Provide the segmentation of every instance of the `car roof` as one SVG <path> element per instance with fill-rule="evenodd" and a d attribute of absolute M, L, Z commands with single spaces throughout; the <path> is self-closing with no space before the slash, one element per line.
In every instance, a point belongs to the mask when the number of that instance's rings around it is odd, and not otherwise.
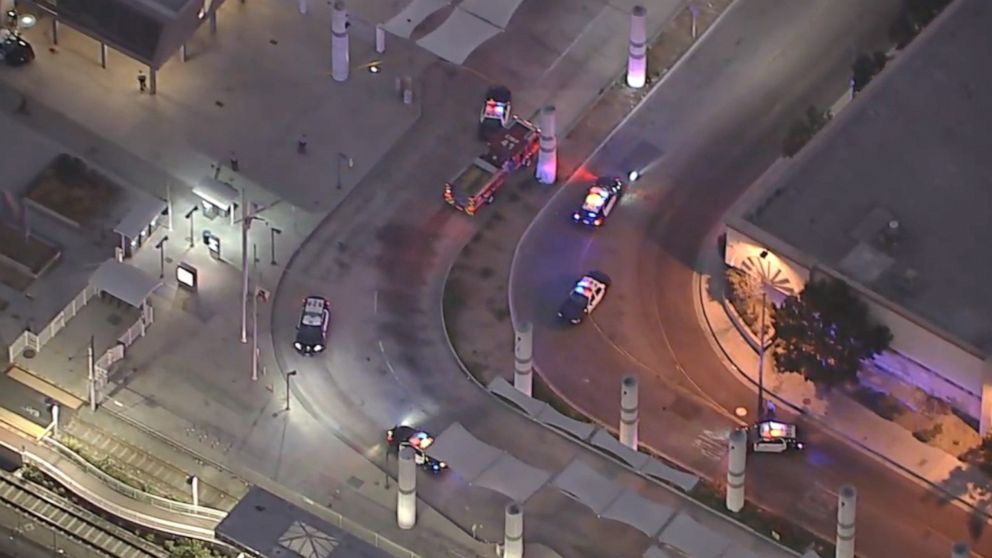
<path fill-rule="evenodd" d="M 796 437 L 796 425 L 770 420 L 758 423 L 758 434 L 762 440 L 771 440 L 792 438 Z"/>
<path fill-rule="evenodd" d="M 307 297 L 304 303 L 303 314 L 301 318 L 301 324 L 308 326 L 321 326 L 326 318 L 326 311 L 330 308 L 327 300 L 322 297 Z"/>
<path fill-rule="evenodd" d="M 609 189 L 594 184 L 589 190 L 584 199 L 582 209 L 588 211 L 596 211 L 602 208 L 612 195 Z"/>

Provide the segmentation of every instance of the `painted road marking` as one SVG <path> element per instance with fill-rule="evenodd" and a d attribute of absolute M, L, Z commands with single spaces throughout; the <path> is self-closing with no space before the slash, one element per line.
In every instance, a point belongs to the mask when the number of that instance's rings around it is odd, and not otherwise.
<path fill-rule="evenodd" d="M 721 461 L 728 452 L 728 446 L 729 432 L 721 431 L 705 430 L 697 436 L 693 442 L 693 446 L 697 448 L 701 454 L 713 461 Z"/>

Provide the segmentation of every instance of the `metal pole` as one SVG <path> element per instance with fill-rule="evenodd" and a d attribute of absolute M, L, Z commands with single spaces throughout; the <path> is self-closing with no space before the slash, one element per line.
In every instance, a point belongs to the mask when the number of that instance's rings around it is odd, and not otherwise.
<path fill-rule="evenodd" d="M 622 444 L 635 450 L 638 450 L 638 428 L 639 420 L 638 416 L 639 412 L 638 395 L 638 378 L 632 375 L 624 376 L 621 383 L 621 394 L 620 417 L 619 440 Z"/>
<path fill-rule="evenodd" d="M 95 337 L 91 336 L 90 342 L 87 349 L 88 363 L 88 375 L 90 407 L 91 411 L 95 411 L 97 407 L 96 394 L 95 360 L 95 351 L 94 347 L 95 343 Z"/>
<path fill-rule="evenodd" d="M 57 438 L 59 434 L 59 425 L 60 407 L 56 402 L 52 407 L 52 435 Z"/>
<path fill-rule="evenodd" d="M 836 540 L 836 558 L 854 558 L 856 523 L 856 507 L 857 493 L 855 487 L 849 485 L 845 485 L 840 488 L 838 496 L 837 529 Z"/>
<path fill-rule="evenodd" d="M 338 152 L 337 156 L 336 173 L 336 189 L 342 189 L 341 163 L 343 157 L 343 153 Z"/>
<path fill-rule="evenodd" d="M 256 295 L 251 298 L 251 381 L 258 382 L 258 270 L 258 259 L 254 258 L 255 262 L 252 264 L 252 268 L 255 272 L 255 287 L 252 292 Z M 251 244 L 253 254 L 254 256 L 255 245 Z M 286 399 L 287 410 L 290 400 Z"/>
<path fill-rule="evenodd" d="M 195 475 L 191 475 L 191 482 L 192 504 L 194 508 L 199 508 L 198 477 Z"/>
<path fill-rule="evenodd" d="M 168 229 L 171 233 L 173 230 L 173 202 L 171 194 L 171 183 L 167 183 L 167 207 L 168 225 Z"/>
<path fill-rule="evenodd" d="M 193 248 L 195 244 L 194 214 L 198 210 L 198 206 L 194 206 L 186 215 L 190 223 L 190 228 L 189 247 Z"/>
<path fill-rule="evenodd" d="M 242 343 L 247 343 L 247 317 L 248 277 L 248 234 L 252 217 L 247 206 L 247 198 L 246 187 L 242 187 L 242 288 L 241 337 L 240 339 Z"/>
<path fill-rule="evenodd" d="M 293 370 L 286 373 L 286 391 L 285 410 L 288 411 L 290 410 L 290 381 L 291 377 L 297 374 L 297 370 Z"/>
<path fill-rule="evenodd" d="M 413 449 L 407 446 L 402 446 L 399 451 L 397 507 L 397 519 L 398 527 L 405 530 L 412 529 L 416 522 L 416 465 L 414 459 Z"/>
<path fill-rule="evenodd" d="M 727 469 L 726 508 L 730 511 L 735 513 L 740 511 L 744 504 L 744 498 L 746 463 L 747 447 L 747 435 L 745 431 L 738 429 L 731 433 L 729 440 L 729 457 Z"/>
<path fill-rule="evenodd" d="M 517 502 L 510 502 L 505 509 L 504 540 L 503 558 L 523 558 L 524 554 L 524 543 L 523 541 L 524 529 L 523 509 Z"/>
<path fill-rule="evenodd" d="M 766 293 L 762 289 L 761 310 L 759 332 L 758 373 L 758 395 L 756 415 L 759 421 L 765 417 L 763 386 L 763 368 L 765 348 L 766 315 L 767 297 Z"/>

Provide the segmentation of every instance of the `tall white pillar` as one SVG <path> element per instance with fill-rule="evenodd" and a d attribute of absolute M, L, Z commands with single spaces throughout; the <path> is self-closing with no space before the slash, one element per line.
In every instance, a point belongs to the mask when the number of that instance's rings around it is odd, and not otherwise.
<path fill-rule="evenodd" d="M 505 513 L 505 528 L 503 558 L 523 558 L 523 532 L 524 528 L 523 521 L 523 511 L 521 505 L 512 501 L 506 506 Z"/>
<path fill-rule="evenodd" d="M 332 76 L 335 81 L 342 82 L 348 80 L 350 59 L 349 50 L 349 42 L 347 26 L 347 14 L 343 0 L 338 0 L 333 3 L 331 32 L 332 36 L 331 46 L 332 54 Z"/>
<path fill-rule="evenodd" d="M 855 487 L 849 485 L 845 485 L 840 488 L 838 496 L 837 531 L 836 540 L 836 558 L 854 558 L 856 524 L 856 507 L 857 493 Z"/>
<path fill-rule="evenodd" d="M 410 529 L 416 524 L 416 466 L 414 458 L 414 449 L 405 446 L 400 448 L 399 453 L 397 507 L 397 518 L 398 526 L 402 529 Z"/>
<path fill-rule="evenodd" d="M 631 12 L 627 73 L 627 85 L 633 88 L 639 88 L 644 86 L 646 81 L 646 63 L 647 47 L 646 24 L 646 9 L 642 6 L 635 6 Z"/>
<path fill-rule="evenodd" d="M 970 549 L 968 544 L 964 542 L 958 542 L 953 544 L 951 554 L 951 558 L 970 558 Z"/>
<path fill-rule="evenodd" d="M 519 327 L 515 332 L 515 341 L 514 348 L 515 356 L 514 387 L 519 391 L 529 397 L 532 396 L 533 362 L 533 327 L 530 322 L 526 322 Z"/>
<path fill-rule="evenodd" d="M 537 180 L 544 184 L 552 184 L 556 181 L 557 171 L 557 148 L 556 125 L 556 109 L 552 104 L 541 108 L 539 124 L 540 128 L 539 152 L 536 173 Z"/>
<path fill-rule="evenodd" d="M 375 49 L 377 53 L 381 54 L 385 52 L 386 46 L 386 31 L 381 23 L 375 25 Z"/>
<path fill-rule="evenodd" d="M 745 500 L 745 482 L 747 447 L 747 432 L 739 429 L 732 432 L 729 437 L 729 454 L 727 474 L 726 505 L 727 509 L 732 512 L 738 512 L 743 508 Z"/>
<path fill-rule="evenodd" d="M 638 380 L 635 376 L 630 375 L 623 377 L 621 383 L 620 426 L 619 442 L 635 450 L 638 448 L 638 428 L 639 420 L 638 416 L 639 412 L 638 403 Z"/>

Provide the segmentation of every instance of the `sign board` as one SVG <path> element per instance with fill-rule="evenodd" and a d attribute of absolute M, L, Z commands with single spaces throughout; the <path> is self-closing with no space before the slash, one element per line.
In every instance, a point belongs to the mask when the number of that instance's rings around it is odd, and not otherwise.
<path fill-rule="evenodd" d="M 197 290 L 198 278 L 198 272 L 196 268 L 184 262 L 178 265 L 176 269 L 176 276 L 178 284 L 181 287 L 193 291 Z"/>

